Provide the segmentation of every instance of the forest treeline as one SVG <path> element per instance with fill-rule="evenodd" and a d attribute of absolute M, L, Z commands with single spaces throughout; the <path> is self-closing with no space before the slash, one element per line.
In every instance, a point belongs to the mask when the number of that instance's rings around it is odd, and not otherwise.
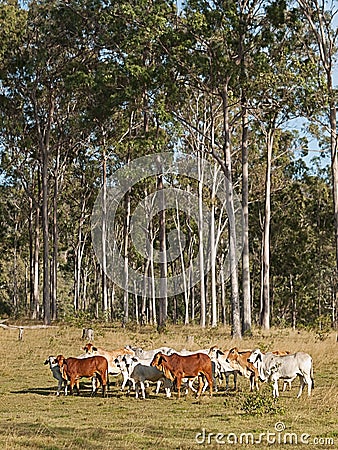
<path fill-rule="evenodd" d="M 336 122 L 335 60 L 337 56 L 334 3 L 320 0 L 255 0 L 225 1 L 187 0 L 181 4 L 168 0 L 50 0 L 28 1 L 0 0 L 0 173 L 0 293 L 0 314 L 52 321 L 80 317 L 159 324 L 196 322 L 204 326 L 230 323 L 235 337 L 249 332 L 253 324 L 263 326 L 337 326 L 338 176 Z M 125 280 L 131 267 L 150 281 L 156 277 L 174 277 L 191 263 L 203 246 L 199 225 L 206 207 L 211 213 L 210 271 L 205 270 L 200 256 L 200 280 L 174 296 L 141 295 L 124 290 L 107 276 L 92 247 L 91 214 L 98 194 L 105 196 L 113 173 L 139 157 L 164 153 L 191 155 L 199 159 L 200 180 L 161 173 L 136 183 L 125 194 L 115 217 L 116 252 L 123 256 Z M 196 218 L 181 210 L 159 211 L 149 222 L 147 231 L 154 250 L 167 255 L 170 230 L 186 237 L 181 257 L 156 262 L 137 253 L 131 237 L 131 217 L 142 199 L 169 186 L 195 193 L 200 207 Z M 204 162 L 226 177 L 226 209 L 215 197 L 216 183 L 208 189 L 202 183 Z M 241 258 L 236 260 L 236 222 L 231 218 L 236 194 L 242 202 Z M 229 260 L 230 276 L 225 268 L 225 258 Z"/>

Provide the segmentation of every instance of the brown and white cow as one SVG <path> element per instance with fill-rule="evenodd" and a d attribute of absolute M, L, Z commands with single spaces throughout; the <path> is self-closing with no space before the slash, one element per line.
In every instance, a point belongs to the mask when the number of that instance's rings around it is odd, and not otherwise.
<path fill-rule="evenodd" d="M 250 380 L 250 389 L 252 392 L 255 388 L 259 391 L 259 386 L 258 382 L 259 378 L 259 374 L 257 368 L 250 362 L 248 360 L 251 355 L 252 351 L 239 351 L 237 347 L 233 347 L 235 348 L 230 349 L 226 360 L 233 368 L 234 370 L 238 370 L 240 374 L 244 376 Z"/>
<path fill-rule="evenodd" d="M 184 378 L 194 378 L 198 376 L 199 386 L 196 396 L 200 396 L 204 385 L 203 376 L 205 376 L 208 382 L 210 390 L 210 394 L 212 397 L 213 389 L 212 363 L 209 356 L 203 353 L 198 353 L 186 356 L 182 356 L 175 353 L 171 355 L 166 355 L 160 352 L 154 356 L 151 365 L 164 373 L 165 377 L 176 383 L 178 394 L 178 398 L 180 398 L 180 390 L 183 377 Z"/>
<path fill-rule="evenodd" d="M 77 393 L 80 394 L 79 387 L 79 381 L 81 377 L 93 378 L 93 387 L 92 396 L 96 390 L 96 377 L 102 385 L 102 392 L 103 398 L 106 394 L 106 389 L 108 382 L 108 363 L 106 358 L 102 356 L 96 356 L 85 358 L 77 358 L 71 357 L 66 359 L 63 355 L 57 355 L 56 360 L 59 365 L 61 373 L 64 379 L 68 379 L 70 383 L 70 392 L 72 395 L 74 385 L 76 385 Z"/>

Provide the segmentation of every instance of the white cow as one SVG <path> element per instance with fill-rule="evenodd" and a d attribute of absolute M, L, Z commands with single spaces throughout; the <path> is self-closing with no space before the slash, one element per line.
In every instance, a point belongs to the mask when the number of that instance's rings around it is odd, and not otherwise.
<path fill-rule="evenodd" d="M 305 383 L 308 387 L 308 396 L 312 395 L 310 390 L 314 388 L 312 359 L 309 354 L 302 352 L 281 356 L 276 355 L 271 352 L 264 354 L 259 349 L 255 349 L 249 357 L 248 361 L 254 364 L 257 368 L 262 381 L 266 381 L 270 379 L 273 383 L 273 395 L 275 398 L 279 396 L 278 385 L 278 381 L 280 378 L 291 381 L 299 375 L 300 381 L 300 389 L 297 398 L 301 396 Z"/>
<path fill-rule="evenodd" d="M 139 360 L 138 358 L 127 355 L 122 356 L 124 357 L 120 357 L 115 360 L 116 365 L 118 366 L 125 380 L 130 380 L 136 391 L 136 399 L 139 395 L 139 388 L 141 388 L 143 400 L 145 397 L 145 382 L 153 382 L 157 383 L 156 393 L 158 394 L 161 382 L 163 382 L 167 397 L 171 396 L 170 388 L 172 387 L 171 381 L 166 378 L 163 373 L 154 367 L 150 366 L 151 360 Z M 124 383 L 121 389 L 124 388 L 126 383 Z"/>

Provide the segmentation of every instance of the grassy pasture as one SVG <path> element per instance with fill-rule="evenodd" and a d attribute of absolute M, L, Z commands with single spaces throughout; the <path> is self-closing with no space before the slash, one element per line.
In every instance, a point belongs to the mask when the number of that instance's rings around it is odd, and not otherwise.
<path fill-rule="evenodd" d="M 277 401 L 272 400 L 271 387 L 263 384 L 259 396 L 250 394 L 248 381 L 239 376 L 238 391 L 225 392 L 223 385 L 212 399 L 206 394 L 198 401 L 191 395 L 178 401 L 175 396 L 167 400 L 163 392 L 156 396 L 152 387 L 147 390 L 148 398 L 144 401 L 121 393 L 116 379 L 110 378 L 109 398 L 90 397 L 90 380 L 83 380 L 81 396 L 55 396 L 57 382 L 52 377 L 48 366 L 42 365 L 47 356 L 61 353 L 66 356 L 76 356 L 82 353 L 81 329 L 73 327 L 60 326 L 52 329 L 25 330 L 23 340 L 19 342 L 17 330 L 0 330 L 2 346 L 0 370 L 0 449 L 149 449 L 196 449 L 200 448 L 263 449 L 269 448 L 290 449 L 320 448 L 326 450 L 338 447 L 338 364 L 336 335 L 332 334 L 324 340 L 319 340 L 317 336 L 306 331 L 274 330 L 263 334 L 259 331 L 239 342 L 230 339 L 228 330 L 222 328 L 201 330 L 197 327 L 170 327 L 165 334 L 159 335 L 151 328 L 122 330 L 118 327 L 95 329 L 95 343 L 109 350 L 123 345 L 132 344 L 148 349 L 164 345 L 178 349 L 187 348 L 193 350 L 217 345 L 224 349 L 238 345 L 242 350 L 259 346 L 265 350 L 282 349 L 307 351 L 314 359 L 315 388 L 310 399 L 304 391 L 300 399 L 296 398 L 299 382 L 295 380 L 291 391 L 283 393 Z"/>

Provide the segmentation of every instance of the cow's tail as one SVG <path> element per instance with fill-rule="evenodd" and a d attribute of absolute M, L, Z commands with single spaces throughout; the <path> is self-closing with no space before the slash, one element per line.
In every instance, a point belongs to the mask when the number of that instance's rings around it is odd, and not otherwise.
<path fill-rule="evenodd" d="M 108 368 L 106 372 L 107 387 L 107 392 L 109 389 L 109 373 Z"/>
<path fill-rule="evenodd" d="M 311 366 L 311 375 L 312 389 L 314 389 L 314 377 L 313 370 L 313 366 Z"/>

